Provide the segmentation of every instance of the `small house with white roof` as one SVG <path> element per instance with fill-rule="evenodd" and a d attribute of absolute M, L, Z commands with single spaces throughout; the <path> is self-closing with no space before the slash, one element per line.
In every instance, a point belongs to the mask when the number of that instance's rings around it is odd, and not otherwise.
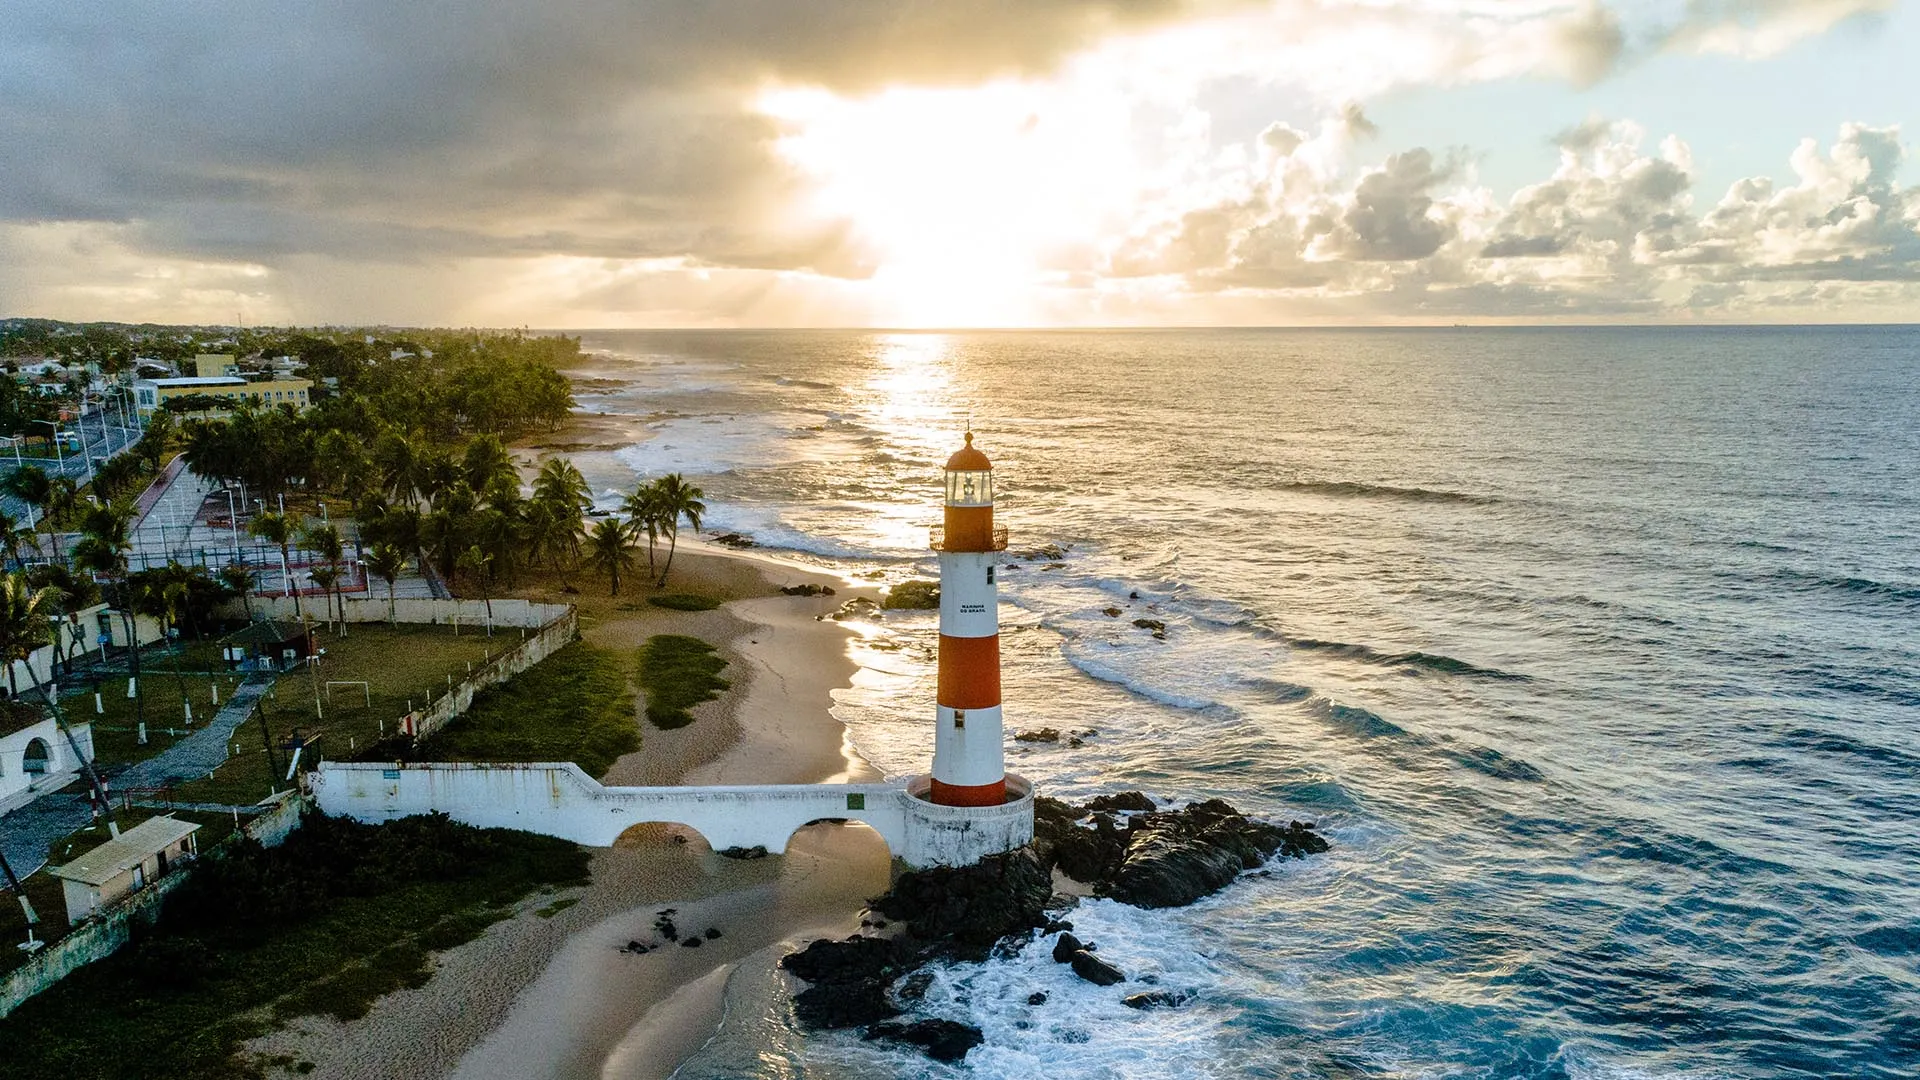
<path fill-rule="evenodd" d="M 152 818 L 89 851 L 65 865 L 49 868 L 49 873 L 62 880 L 69 923 L 77 923 L 123 897 L 146 888 L 198 854 L 194 835 L 201 826 L 167 816 Z"/>

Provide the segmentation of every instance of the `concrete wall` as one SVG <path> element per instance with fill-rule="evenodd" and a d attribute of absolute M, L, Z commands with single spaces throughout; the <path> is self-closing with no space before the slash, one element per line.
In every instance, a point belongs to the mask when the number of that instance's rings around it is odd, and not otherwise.
<path fill-rule="evenodd" d="M 426 738 L 466 712 L 479 691 L 504 682 L 531 667 L 574 640 L 578 633 L 577 612 L 572 606 L 528 604 L 534 611 L 522 617 L 552 613 L 551 620 L 507 651 L 498 655 L 429 704 L 413 717 L 413 731 L 416 741 Z M 439 601 L 419 600 L 417 604 L 453 605 L 471 603 L 466 601 Z"/>
<path fill-rule="evenodd" d="M 1022 798 L 1000 807 L 940 807 L 925 802 L 898 784 L 757 785 L 688 787 L 605 787 L 571 763 L 494 764 L 434 763 L 395 768 L 375 763 L 323 763 L 308 783 L 322 811 L 374 823 L 435 811 L 474 826 L 509 828 L 555 836 L 594 846 L 610 846 L 623 831 L 639 823 L 677 822 L 698 831 L 715 849 L 759 847 L 783 853 L 794 830 L 821 819 L 856 819 L 876 829 L 894 855 L 913 866 L 971 864 L 984 855 L 1021 846 L 1033 838 L 1032 787 L 1015 776 L 1008 782 Z"/>
<path fill-rule="evenodd" d="M 458 623 L 464 633 L 468 626 L 482 633 L 488 621 L 487 603 L 480 600 L 442 600 L 422 598 L 398 598 L 394 604 L 396 621 L 408 624 L 450 625 Z M 544 604 L 518 599 L 497 599 L 492 601 L 492 624 L 497 630 L 502 627 L 532 630 L 545 627 L 573 611 L 570 605 Z M 350 623 L 388 622 L 388 601 L 382 597 L 349 598 L 344 601 L 345 619 Z M 270 617 L 292 623 L 295 619 L 295 607 L 291 597 L 253 597 L 250 602 L 256 617 Z M 228 605 L 227 613 L 230 618 L 245 618 L 245 612 L 239 600 Z M 316 605 L 302 603 L 311 621 L 320 621 L 321 611 Z"/>
<path fill-rule="evenodd" d="M 35 650 L 25 661 L 15 660 L 7 666 L 11 689 L 24 693 L 32 687 L 36 678 L 43 687 L 54 680 L 58 658 L 70 656 L 83 660 L 88 652 L 97 656 L 96 636 L 99 632 L 99 614 L 109 610 L 105 604 L 97 604 L 79 611 L 77 624 L 73 619 L 63 619 L 58 625 L 58 640 Z M 165 634 L 158 619 L 136 615 L 135 625 L 143 646 L 161 640 Z M 112 643 L 115 648 L 126 648 L 128 637 L 124 620 L 115 612 L 110 614 Z"/>
<path fill-rule="evenodd" d="M 4 1018 L 25 1001 L 84 965 L 112 955 L 129 940 L 135 924 L 148 926 L 158 919 L 165 897 L 187 879 L 192 870 L 191 863 L 101 911 L 66 936 L 36 953 L 27 963 L 0 977 L 0 1018 Z M 241 831 L 270 847 L 279 845 L 297 825 L 304 801 L 289 791 L 273 799 L 274 807 L 243 825 Z"/>

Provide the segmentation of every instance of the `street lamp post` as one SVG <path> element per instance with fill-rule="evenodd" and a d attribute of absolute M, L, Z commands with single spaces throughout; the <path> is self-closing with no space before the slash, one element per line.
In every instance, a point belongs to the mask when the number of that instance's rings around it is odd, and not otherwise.
<path fill-rule="evenodd" d="M 226 497 L 229 504 L 230 524 L 234 549 L 234 561 L 240 561 L 240 550 L 237 527 L 237 512 L 232 489 L 222 487 L 221 491 Z"/>

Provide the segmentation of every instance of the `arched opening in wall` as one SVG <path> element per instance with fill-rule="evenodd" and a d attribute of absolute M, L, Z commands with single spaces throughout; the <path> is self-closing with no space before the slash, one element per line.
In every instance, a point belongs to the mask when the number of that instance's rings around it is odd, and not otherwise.
<path fill-rule="evenodd" d="M 789 836 L 787 851 L 789 856 L 797 855 L 818 857 L 842 862 L 889 865 L 892 858 L 892 852 L 886 839 L 874 828 L 862 821 L 840 818 L 825 818 L 811 821 L 795 829 Z"/>
<path fill-rule="evenodd" d="M 23 755 L 23 772 L 32 776 L 44 775 L 49 771 L 51 755 L 51 747 L 44 739 L 34 738 L 28 742 Z"/>
<path fill-rule="evenodd" d="M 710 843 L 698 830 L 686 824 L 674 822 L 643 822 L 631 826 L 620 833 L 611 846 L 617 850 L 659 851 L 663 849 L 680 850 L 697 855 L 704 855 L 712 850 Z"/>

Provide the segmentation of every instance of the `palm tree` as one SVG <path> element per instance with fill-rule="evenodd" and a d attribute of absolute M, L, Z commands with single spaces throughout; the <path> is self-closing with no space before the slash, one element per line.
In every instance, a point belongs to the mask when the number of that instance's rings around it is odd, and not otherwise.
<path fill-rule="evenodd" d="M 128 556 L 132 548 L 132 525 L 135 515 L 134 505 L 127 500 L 89 505 L 80 522 L 82 536 L 72 550 L 74 569 L 108 578 L 108 601 L 121 616 L 126 628 L 129 642 L 130 684 L 134 692 L 136 725 L 143 723 L 144 697 L 138 692 L 140 647 L 134 589 L 129 581 Z"/>
<path fill-rule="evenodd" d="M 621 571 L 631 569 L 632 561 L 629 532 L 621 523 L 609 518 L 599 521 L 589 535 L 588 558 L 592 565 L 608 574 L 611 588 L 610 595 L 618 596 Z"/>
<path fill-rule="evenodd" d="M 467 482 L 475 491 L 488 492 L 503 483 L 511 484 L 517 495 L 520 480 L 512 458 L 497 435 L 483 434 L 472 438 L 466 446 L 462 458 L 462 471 Z"/>
<path fill-rule="evenodd" d="M 28 583 L 23 573 L 11 572 L 0 576 L 0 662 L 7 665 L 9 690 L 15 690 L 15 666 L 24 667 L 33 691 L 40 694 L 38 678 L 29 660 L 35 650 L 47 643 L 51 629 L 42 609 L 49 604 L 53 590 L 46 588 L 35 590 Z M 105 814 L 113 824 L 111 802 L 91 760 L 83 754 L 59 707 L 56 694 L 44 694 L 49 710 L 75 759 L 83 770 L 95 803 L 96 812 Z"/>
<path fill-rule="evenodd" d="M 295 533 L 294 526 L 288 515 L 268 510 L 256 516 L 248 525 L 248 533 L 277 545 L 282 555 L 282 571 L 286 590 L 290 592 L 295 602 L 296 617 L 304 628 L 305 624 L 299 590 L 294 588 L 290 568 L 290 546 Z"/>
<path fill-rule="evenodd" d="M 40 511 L 40 524 L 49 524 L 47 507 L 51 492 L 51 479 L 47 473 L 37 466 L 25 466 L 16 470 L 0 482 L 5 491 Z"/>
<path fill-rule="evenodd" d="M 406 559 L 405 553 L 399 548 L 389 543 L 376 543 L 368 553 L 366 564 L 368 571 L 386 581 L 389 594 L 389 624 L 397 628 L 395 590 L 397 578 L 404 570 Z"/>
<path fill-rule="evenodd" d="M 485 552 L 477 544 L 469 547 L 458 556 L 458 567 L 465 571 L 481 592 L 487 613 L 487 632 L 490 637 L 492 633 L 492 616 L 489 582 L 490 567 L 494 560 L 494 556 Z"/>
<path fill-rule="evenodd" d="M 233 561 L 218 572 L 218 580 L 227 588 L 239 594 L 242 599 L 249 623 L 253 621 L 250 597 L 256 578 L 255 572 L 241 562 Z"/>
<path fill-rule="evenodd" d="M 50 520 L 59 520 L 80 503 L 78 483 L 71 476 L 61 475 L 50 479 L 47 503 L 48 516 Z"/>
<path fill-rule="evenodd" d="M 4 553 L 6 562 L 17 568 L 21 562 L 21 545 L 25 531 L 13 517 L 0 508 L 0 552 Z"/>
<path fill-rule="evenodd" d="M 680 474 L 674 473 L 661 477 L 658 482 L 658 510 L 669 541 L 669 553 L 657 584 L 661 587 L 665 585 L 677 543 L 679 520 L 684 517 L 697 534 L 706 508 L 702 500 L 704 493 L 699 487 L 687 484 Z"/>
<path fill-rule="evenodd" d="M 660 490 L 659 481 L 642 482 L 622 503 L 622 512 L 628 515 L 628 526 L 637 539 L 642 534 L 646 536 L 649 570 L 649 579 L 653 578 L 656 572 L 656 548 L 662 525 Z"/>
<path fill-rule="evenodd" d="M 175 577 L 149 592 L 147 598 L 152 607 L 151 613 L 163 618 L 163 630 L 169 638 L 185 639 L 180 623 L 188 599 L 188 586 L 181 577 Z M 191 708 L 180 662 L 179 648 L 175 647 L 171 654 L 171 661 L 187 722 L 191 723 Z M 169 569 L 180 566 L 174 562 Z"/>
<path fill-rule="evenodd" d="M 331 623 L 344 554 L 344 544 L 338 528 L 328 522 L 307 526 L 302 532 L 302 544 L 320 554 L 324 565 L 313 572 L 314 581 L 322 586 L 327 606 L 327 619 Z M 342 597 L 339 602 L 340 634 L 345 637 L 344 602 Z"/>

